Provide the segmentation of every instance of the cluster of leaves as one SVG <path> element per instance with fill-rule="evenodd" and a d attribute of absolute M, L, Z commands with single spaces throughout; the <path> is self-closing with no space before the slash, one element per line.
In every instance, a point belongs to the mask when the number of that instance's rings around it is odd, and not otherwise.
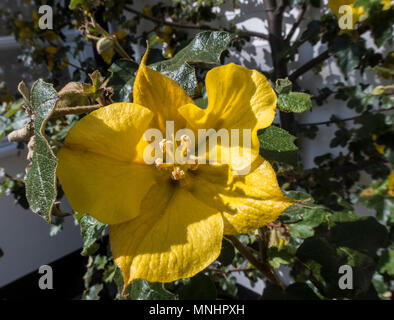
<path fill-rule="evenodd" d="M 297 70 L 282 79 L 275 78 L 275 70 L 267 73 L 274 81 L 281 115 L 291 116 L 326 106 L 328 101 L 354 113 L 352 117 L 343 119 L 335 116 L 320 122 L 307 124 L 293 120 L 290 126 L 274 124 L 258 133 L 261 144 L 260 153 L 275 166 L 282 189 L 292 198 L 298 201 L 286 210 L 279 220 L 254 233 L 238 236 L 239 241 L 273 270 L 287 266 L 294 282 L 283 289 L 276 284 L 267 284 L 261 299 L 390 299 L 394 290 L 394 250 L 393 243 L 394 201 L 393 178 L 388 179 L 394 163 L 393 115 L 388 112 L 394 108 L 392 94 L 393 57 L 384 47 L 392 38 L 393 8 L 383 11 L 379 1 L 357 1 L 368 9 L 369 17 L 352 32 L 340 32 L 336 17 L 324 7 L 319 18 L 300 26 L 303 32 L 294 40 L 287 38 L 277 58 L 285 65 L 297 60 L 301 46 L 306 43 L 312 46 L 323 45 L 328 49 L 304 71 L 313 69 L 319 75 L 321 63 L 332 55 L 346 80 L 331 87 L 322 86 L 313 92 L 308 88 L 300 88 L 296 82 L 304 70 Z M 28 119 L 22 107 L 23 102 L 34 116 L 35 141 L 32 165 L 26 178 L 11 176 L 0 170 L 0 192 L 12 193 L 19 204 L 34 211 L 49 221 L 62 195 L 55 181 L 56 158 L 54 152 L 71 126 L 81 116 L 71 115 L 52 120 L 51 115 L 57 108 L 130 101 L 138 63 L 126 57 L 135 55 L 131 44 L 144 44 L 148 38 L 152 46 L 147 65 L 178 82 L 200 107 L 206 106 L 206 94 L 203 81 L 206 71 L 222 62 L 229 49 L 241 50 L 250 38 L 236 29 L 233 24 L 223 27 L 228 31 L 204 32 L 191 39 L 181 24 L 190 29 L 210 29 L 203 24 L 220 19 L 213 9 L 222 6 L 223 0 L 201 1 L 176 0 L 168 4 L 158 3 L 141 11 L 135 10 L 132 1 L 96 0 L 73 0 L 68 3 L 56 3 L 55 16 L 57 37 L 63 40 L 62 27 L 79 28 L 83 34 L 74 38 L 75 48 L 54 44 L 58 39 L 33 28 L 35 19 L 21 23 L 8 12 L 0 12 L 5 24 L 25 46 L 24 58 L 30 55 L 33 64 L 44 62 L 49 67 L 51 63 L 47 55 L 39 60 L 37 45 L 56 46 L 55 63 L 47 80 L 54 83 L 61 70 L 67 54 L 76 59 L 85 46 L 94 46 L 104 38 L 110 40 L 111 57 L 95 50 L 95 59 L 80 60 L 72 82 L 57 92 L 52 85 L 39 80 L 34 84 L 27 99 L 11 101 L 8 94 L 1 92 L 0 137 L 22 127 Z M 134 280 L 121 295 L 123 280 L 112 259 L 106 235 L 107 227 L 87 214 L 75 213 L 75 218 L 81 229 L 83 244 L 82 255 L 89 256 L 82 299 L 186 299 L 245 298 L 245 290 L 237 284 L 235 274 L 245 274 L 252 286 L 263 276 L 228 240 L 224 239 L 221 254 L 215 263 L 194 277 L 163 285 L 142 280 Z M 315 139 L 324 125 L 336 127 L 329 146 L 343 150 L 337 155 L 329 153 L 315 157 L 316 168 L 303 169 L 297 138 Z M 353 289 L 341 290 L 338 285 L 342 264 L 353 267 Z M 348 79 L 355 76 L 364 76 L 368 73 L 375 77 L 379 86 L 366 83 L 353 84 Z M 290 8 L 321 7 L 321 1 L 289 1 Z M 154 28 L 139 35 L 139 23 L 143 20 L 152 21 Z M 371 209 L 371 216 L 361 217 L 355 214 L 355 205 Z M 124 32 L 111 34 L 106 31 L 108 23 L 114 23 Z M 369 185 L 361 185 L 360 178 L 364 172 L 373 180 Z M 370 46 L 362 35 L 369 31 L 377 48 Z M 162 25 L 169 16 L 177 25 Z M 74 81 L 87 81 L 90 72 L 92 85 Z M 24 24 L 31 34 L 25 35 Z M 238 8 L 237 0 L 232 2 L 233 7 Z M 60 226 L 62 221 L 51 221 Z M 116 47 L 120 43 L 125 51 Z"/>

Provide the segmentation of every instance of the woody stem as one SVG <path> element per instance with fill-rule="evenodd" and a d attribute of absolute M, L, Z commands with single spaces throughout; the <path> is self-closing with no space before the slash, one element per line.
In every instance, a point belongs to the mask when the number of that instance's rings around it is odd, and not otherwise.
<path fill-rule="evenodd" d="M 239 239 L 232 235 L 227 235 L 226 237 L 243 256 L 257 269 L 265 276 L 268 281 L 279 286 L 285 291 L 285 286 L 282 282 L 267 261 L 260 261 L 253 255 L 249 249 L 238 240 Z"/>

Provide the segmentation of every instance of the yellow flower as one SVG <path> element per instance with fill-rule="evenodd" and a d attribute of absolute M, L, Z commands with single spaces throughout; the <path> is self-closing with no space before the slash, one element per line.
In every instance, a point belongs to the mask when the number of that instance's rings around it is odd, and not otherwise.
<path fill-rule="evenodd" d="M 116 38 L 120 40 L 126 37 L 127 35 L 126 31 L 124 29 L 120 29 L 114 33 L 112 34 L 116 36 Z"/>
<path fill-rule="evenodd" d="M 394 196 L 394 171 L 391 171 L 391 172 L 388 178 L 388 191 L 387 191 L 390 196 Z"/>
<path fill-rule="evenodd" d="M 381 0 L 381 2 L 383 5 L 383 6 L 382 10 L 385 11 L 390 9 L 391 7 L 391 0 Z"/>
<path fill-rule="evenodd" d="M 152 7 L 148 6 L 146 6 L 142 8 L 142 12 L 146 15 L 149 16 L 153 16 L 153 14 Z"/>
<path fill-rule="evenodd" d="M 279 188 L 274 171 L 269 163 L 259 156 L 259 143 L 256 130 L 270 126 L 275 115 L 276 95 L 265 77 L 258 72 L 233 64 L 216 67 L 207 73 L 206 81 L 209 103 L 207 109 L 200 109 L 177 83 L 160 73 L 145 66 L 147 52 L 140 65 L 134 85 L 134 103 L 116 103 L 96 110 L 77 122 L 70 131 L 58 155 L 59 160 L 57 175 L 74 211 L 86 212 L 102 222 L 110 225 L 110 244 L 115 263 L 120 267 L 126 287 L 133 279 L 141 278 L 154 282 L 168 282 L 193 276 L 211 264 L 219 256 L 223 235 L 245 233 L 272 222 L 292 203 Z M 142 157 L 148 142 L 143 139 L 144 132 L 150 128 L 158 128 L 164 133 L 166 129 L 166 121 L 174 121 L 176 130 L 186 128 L 193 132 L 199 128 L 228 129 L 250 129 L 252 133 L 252 160 L 251 169 L 247 175 L 234 175 L 233 169 L 242 167 L 246 161 L 239 155 L 231 155 L 229 164 L 204 164 L 164 165 L 159 161 L 152 165 L 146 164 Z M 227 157 L 232 149 L 218 145 L 217 149 L 222 157 Z M 169 140 L 162 142 L 162 146 L 168 146 Z M 182 144 L 188 137 L 181 137 Z"/>
<path fill-rule="evenodd" d="M 360 22 L 364 20 L 368 17 L 368 12 L 366 12 L 364 6 L 362 6 L 354 7 L 355 0 L 329 0 L 328 2 L 328 6 L 332 12 L 336 15 L 340 15 L 339 10 L 340 6 L 346 5 L 350 6 L 352 10 L 353 20 L 352 27 L 354 30 L 354 25 L 358 22 Z M 382 10 L 385 11 L 385 10 L 389 10 L 391 6 L 391 0 L 381 0 L 381 2 L 383 6 Z"/>
<path fill-rule="evenodd" d="M 17 29 L 17 34 L 19 39 L 22 40 L 28 39 L 33 34 L 32 29 L 27 21 L 21 20 L 15 20 L 14 23 Z"/>
<path fill-rule="evenodd" d="M 45 50 L 47 61 L 47 66 L 48 70 L 52 71 L 55 65 L 55 55 L 57 51 L 57 48 L 52 46 L 48 46 L 50 47 L 46 47 Z"/>
<path fill-rule="evenodd" d="M 59 42 L 59 37 L 56 33 L 51 30 L 46 30 L 44 34 L 44 36 L 48 42 L 52 42 L 57 41 Z"/>
<path fill-rule="evenodd" d="M 354 7 L 354 0 L 329 0 L 328 5 L 328 6 L 334 14 L 340 16 L 339 9 L 341 6 L 346 5 L 350 6 L 352 10 L 352 29 L 354 29 L 354 25 L 358 22 L 363 18 L 365 14 L 364 7 L 362 6 L 358 7 Z"/>
<path fill-rule="evenodd" d="M 373 134 L 372 137 L 373 142 L 374 140 L 373 144 L 378 152 L 379 153 L 383 155 L 384 155 L 385 147 L 386 147 L 385 145 L 381 145 L 377 143 L 376 142 L 378 138 L 376 134 Z"/>
<path fill-rule="evenodd" d="M 171 58 L 174 54 L 176 49 L 175 47 L 171 45 L 171 40 L 173 32 L 173 29 L 169 26 L 165 26 L 163 30 L 163 31 L 159 37 L 159 41 L 166 44 L 166 50 L 167 56 Z"/>

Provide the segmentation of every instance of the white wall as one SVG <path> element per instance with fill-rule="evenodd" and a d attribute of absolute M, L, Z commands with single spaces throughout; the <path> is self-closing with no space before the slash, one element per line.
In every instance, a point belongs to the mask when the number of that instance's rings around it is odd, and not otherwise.
<path fill-rule="evenodd" d="M 49 264 L 53 261 L 76 250 L 81 247 L 82 243 L 79 231 L 79 227 L 75 226 L 72 217 L 65 218 L 64 230 L 53 237 L 49 236 L 50 226 L 40 217 L 29 210 L 25 210 L 18 205 L 15 205 L 12 195 L 8 196 L 3 195 L 0 201 L 0 248 L 4 251 L 4 255 L 0 260 L 0 287 L 21 277 L 24 275 L 37 269 L 44 264 Z M 19 154 L 12 144 L 11 146 L 0 148 L 0 167 L 4 167 L 7 173 L 13 175 L 24 171 L 26 164 L 26 151 Z"/>

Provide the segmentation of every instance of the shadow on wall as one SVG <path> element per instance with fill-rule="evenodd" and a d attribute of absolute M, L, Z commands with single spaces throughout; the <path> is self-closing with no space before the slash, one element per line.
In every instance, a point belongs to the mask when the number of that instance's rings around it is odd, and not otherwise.
<path fill-rule="evenodd" d="M 38 269 L 41 265 L 48 264 L 57 259 L 76 250 L 82 246 L 82 241 L 80 236 L 79 227 L 74 225 L 73 217 L 66 217 L 63 231 L 52 237 L 49 235 L 50 227 L 44 220 L 30 211 L 14 204 L 14 200 L 12 196 L 3 195 L 0 201 L 0 247 L 5 254 L 0 259 L 0 287 L 23 276 L 28 273 Z M 19 155 L 16 149 L 6 152 L 11 153 L 4 157 L 5 149 L 11 146 L 0 148 L 0 167 L 4 167 L 8 173 L 13 174 L 23 172 L 26 164 L 26 151 L 22 151 Z"/>

